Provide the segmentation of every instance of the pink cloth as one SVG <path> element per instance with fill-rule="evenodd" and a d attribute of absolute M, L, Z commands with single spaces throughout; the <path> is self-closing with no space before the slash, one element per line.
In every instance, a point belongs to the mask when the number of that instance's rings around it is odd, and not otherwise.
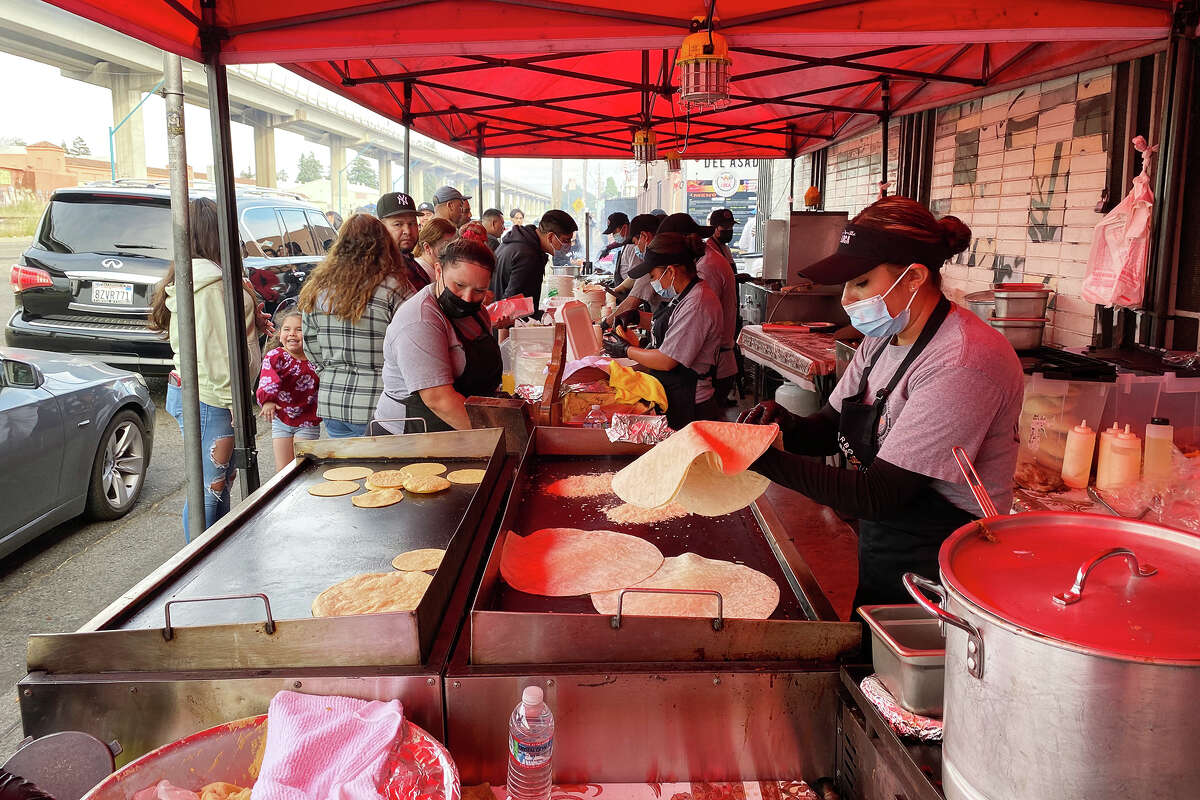
<path fill-rule="evenodd" d="M 403 711 L 399 701 L 367 701 L 338 696 L 308 695 L 285 691 L 274 696 L 268 711 L 267 740 L 260 774 L 252 790 L 252 800 L 375 800 L 382 796 L 378 788 L 379 778 L 393 743 L 402 733 Z"/>

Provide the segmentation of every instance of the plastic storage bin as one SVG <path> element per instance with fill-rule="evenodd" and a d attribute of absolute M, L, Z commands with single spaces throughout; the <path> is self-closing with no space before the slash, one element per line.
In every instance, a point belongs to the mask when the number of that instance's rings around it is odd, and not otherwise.
<path fill-rule="evenodd" d="M 1068 431 L 1086 419 L 1091 427 L 1104 415 L 1113 387 L 1112 383 L 1047 379 L 1039 373 L 1026 376 L 1024 400 L 1019 425 L 1021 447 L 1019 462 L 1034 460 L 1040 465 L 1056 472 L 1061 472 Z"/>

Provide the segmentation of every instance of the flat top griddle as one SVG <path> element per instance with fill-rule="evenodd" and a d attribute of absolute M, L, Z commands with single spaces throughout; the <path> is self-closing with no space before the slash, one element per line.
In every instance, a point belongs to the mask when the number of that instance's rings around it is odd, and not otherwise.
<path fill-rule="evenodd" d="M 323 481 L 322 472 L 333 466 L 365 466 L 377 470 L 398 468 L 427 460 L 445 464 L 448 472 L 466 468 L 487 469 L 489 460 L 440 457 L 384 460 L 340 458 L 333 462 L 306 461 L 304 468 L 260 509 L 187 569 L 150 596 L 107 629 L 163 628 L 166 600 L 260 593 L 268 595 L 275 619 L 299 619 L 311 617 L 311 602 L 321 591 L 340 581 L 360 573 L 392 571 L 391 561 L 399 553 L 420 548 L 446 548 L 480 486 L 455 484 L 443 492 L 424 496 L 406 491 L 403 502 L 383 508 L 365 509 L 352 506 L 351 495 L 330 498 L 308 495 L 307 487 Z M 251 621 L 262 618 L 262 602 L 254 599 L 177 605 L 171 608 L 172 625 L 211 625 Z"/>
<path fill-rule="evenodd" d="M 605 516 L 604 511 L 623 502 L 614 494 L 591 497 L 571 498 L 547 494 L 546 489 L 552 482 L 566 477 L 617 471 L 632 461 L 633 456 L 563 456 L 539 455 L 533 462 L 515 519 L 508 522 L 517 535 L 528 535 L 541 528 L 566 527 L 593 530 L 611 530 L 638 536 L 654 544 L 666 558 L 692 552 L 704 557 L 730 561 L 748 566 L 769 576 L 780 587 L 780 602 L 770 620 L 804 620 L 808 619 L 777 558 L 750 509 L 744 508 L 732 514 L 716 518 L 692 515 L 651 524 L 635 525 L 614 523 Z M 501 578 L 486 604 L 476 607 L 481 610 L 538 613 L 596 614 L 589 596 L 567 597 L 544 597 L 513 590 Z"/>

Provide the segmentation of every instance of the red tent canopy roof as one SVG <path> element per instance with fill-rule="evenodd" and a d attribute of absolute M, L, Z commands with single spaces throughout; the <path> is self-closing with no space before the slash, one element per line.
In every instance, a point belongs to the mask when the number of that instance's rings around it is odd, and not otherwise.
<path fill-rule="evenodd" d="M 688 114 L 673 101 L 678 85 L 673 56 L 693 17 L 707 12 L 703 1 L 660 0 L 647 14 L 629 0 L 374 0 L 215 0 L 215 10 L 202 11 L 200 0 L 151 0 L 119 6 L 103 0 L 52 0 L 56 5 L 189 58 L 203 60 L 203 42 L 218 46 L 223 63 L 278 63 L 377 112 L 467 152 L 516 157 L 630 157 L 630 130 L 648 120 L 657 131 L 660 151 L 685 148 L 684 157 L 779 156 L 814 148 L 876 123 L 885 109 L 895 116 L 1122 60 L 1162 47 L 1171 23 L 1173 0 L 1012 0 L 996 3 L 950 0 L 935 4 L 905 0 L 811 0 L 789 3 L 749 0 L 718 4 L 719 27 L 732 48 L 733 101 L 727 109 Z"/>

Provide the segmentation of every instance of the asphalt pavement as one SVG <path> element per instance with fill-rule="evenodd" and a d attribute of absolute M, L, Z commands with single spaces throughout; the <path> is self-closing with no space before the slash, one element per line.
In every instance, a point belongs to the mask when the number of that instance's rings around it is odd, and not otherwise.
<path fill-rule="evenodd" d="M 128 515 L 116 521 L 93 523 L 79 518 L 56 527 L 0 561 L 0 763 L 7 759 L 23 738 L 15 685 L 26 673 L 25 651 L 28 634 L 74 631 L 184 546 L 181 513 L 186 494 L 181 431 L 174 419 L 163 410 L 166 384 L 163 378 L 148 378 L 149 387 L 158 411 L 154 427 L 154 447 L 141 499 Z M 11 265 L 29 244 L 27 239 L 0 238 L 0 318 L 6 323 L 15 308 L 8 278 Z M 263 480 L 275 473 L 269 429 L 257 439 Z M 241 496 L 235 486 L 234 503 Z"/>

